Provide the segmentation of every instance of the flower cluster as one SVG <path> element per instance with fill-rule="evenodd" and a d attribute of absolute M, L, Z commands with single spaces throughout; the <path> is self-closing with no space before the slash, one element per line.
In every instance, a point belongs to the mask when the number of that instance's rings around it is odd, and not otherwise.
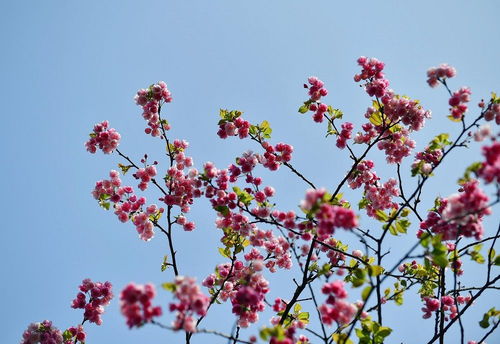
<path fill-rule="evenodd" d="M 291 159 L 291 155 L 293 151 L 293 147 L 291 145 L 283 143 L 279 143 L 273 146 L 265 141 L 262 145 L 265 150 L 265 153 L 259 157 L 259 162 L 265 167 L 272 171 L 278 170 L 281 163 L 289 162 Z"/>
<path fill-rule="evenodd" d="M 432 171 L 434 167 L 438 164 L 441 159 L 443 155 L 443 151 L 441 148 L 433 149 L 428 145 L 423 151 L 416 154 L 414 162 L 412 164 L 412 175 L 416 175 L 416 174 L 420 173 L 424 175 L 429 175 Z"/>
<path fill-rule="evenodd" d="M 202 284 L 206 287 L 212 289 L 218 287 L 220 291 L 218 298 L 223 301 L 230 299 L 232 304 L 232 312 L 238 316 L 238 325 L 242 327 L 248 327 L 250 323 L 254 323 L 258 321 L 258 312 L 262 312 L 265 308 L 264 299 L 269 290 L 268 286 L 269 282 L 259 272 L 264 268 L 264 264 L 258 254 L 251 254 L 246 256 L 248 263 L 246 266 L 242 262 L 237 260 L 232 264 L 228 263 L 217 266 L 216 270 L 216 274 L 211 274 L 205 278 Z"/>
<path fill-rule="evenodd" d="M 104 121 L 95 125 L 94 124 L 93 132 L 89 134 L 90 138 L 85 144 L 87 151 L 94 154 L 97 150 L 98 147 L 100 149 L 104 152 L 102 153 L 109 154 L 118 147 L 121 136 L 113 127 L 108 129 L 109 125 L 108 121 Z"/>
<path fill-rule="evenodd" d="M 187 141 L 183 140 L 174 140 L 174 141 L 170 148 L 170 152 L 176 164 L 169 168 L 165 180 L 165 184 L 169 191 L 164 197 L 159 199 L 163 201 L 169 206 L 178 206 L 183 213 L 186 213 L 190 211 L 190 205 L 194 203 L 194 198 L 199 198 L 202 194 L 201 188 L 202 184 L 198 177 L 198 170 L 192 168 L 185 172 L 184 169 L 192 166 L 193 164 L 192 158 L 185 155 L 184 151 L 189 145 Z M 188 222 L 190 223 L 185 229 L 187 230 L 194 229 L 194 223 Z"/>
<path fill-rule="evenodd" d="M 180 276 L 176 276 L 174 283 L 172 285 L 174 296 L 178 301 L 177 303 L 171 303 L 168 309 L 172 312 L 176 311 L 176 318 L 173 324 L 174 329 L 178 330 L 182 329 L 187 332 L 196 332 L 196 322 L 193 317 L 194 315 L 203 316 L 205 315 L 210 301 L 208 297 L 202 293 L 194 278 Z"/>
<path fill-rule="evenodd" d="M 219 129 L 217 134 L 220 138 L 225 139 L 228 137 L 237 136 L 241 139 L 246 138 L 249 134 L 250 126 L 251 126 L 249 122 L 245 120 L 240 117 L 236 117 L 233 121 L 229 121 L 219 124 Z"/>
<path fill-rule="evenodd" d="M 408 129 L 414 131 L 418 131 L 423 128 L 426 119 L 431 118 L 431 113 L 429 110 L 425 110 L 420 104 L 418 100 L 414 100 L 404 96 L 395 95 L 392 91 L 382 98 L 382 102 L 384 106 L 384 114 L 387 116 L 391 123 L 395 123 L 401 121 L 404 125 L 408 126 Z"/>
<path fill-rule="evenodd" d="M 138 186 L 138 188 L 143 191 L 146 190 L 151 179 L 155 177 L 157 173 L 156 168 L 154 165 L 150 165 L 145 168 L 139 168 L 133 175 L 133 177 L 141 181 L 140 182 Z"/>
<path fill-rule="evenodd" d="M 328 94 L 328 90 L 324 87 L 324 83 L 316 77 L 312 76 L 308 78 L 308 83 L 310 84 L 308 93 L 312 101 L 319 101 L 322 97 L 327 95 Z"/>
<path fill-rule="evenodd" d="M 424 312 L 423 317 L 425 320 L 431 317 L 433 312 L 437 311 L 441 309 L 443 312 L 447 312 L 444 319 L 447 321 L 456 317 L 458 314 L 457 304 L 466 304 L 470 302 L 472 296 L 458 296 L 455 298 L 452 296 L 446 295 L 441 297 L 441 300 L 434 298 L 428 297 L 424 297 L 423 300 L 425 304 L 421 310 Z"/>
<path fill-rule="evenodd" d="M 496 141 L 490 146 L 482 146 L 482 152 L 486 159 L 481 165 L 478 171 L 478 175 L 487 183 L 495 182 L 500 183 L 500 142 Z"/>
<path fill-rule="evenodd" d="M 341 149 L 344 149 L 346 146 L 346 141 L 351 138 L 351 134 L 354 127 L 352 123 L 348 122 L 344 122 L 341 126 L 342 129 L 336 141 L 336 146 Z"/>
<path fill-rule="evenodd" d="M 326 303 L 319 306 L 319 310 L 321 314 L 321 318 L 322 322 L 330 326 L 334 323 L 337 323 L 341 325 L 349 323 L 357 311 L 357 307 L 345 300 L 348 295 L 345 289 L 344 282 L 337 280 L 323 285 L 322 289 L 322 293 L 328 296 Z"/>
<path fill-rule="evenodd" d="M 324 114 L 328 111 L 328 106 L 325 104 L 320 102 L 321 97 L 325 96 L 329 93 L 325 87 L 324 89 L 324 83 L 316 77 L 312 76 L 308 78 L 309 87 L 307 84 L 303 84 L 305 88 L 308 88 L 309 100 L 304 103 L 304 110 L 298 110 L 303 113 L 310 111 L 314 112 L 313 116 L 313 120 L 318 123 L 322 123 Z"/>
<path fill-rule="evenodd" d="M 309 213 L 311 212 L 317 222 L 317 233 L 321 241 L 334 233 L 335 228 L 352 229 L 358 225 L 357 217 L 353 210 L 337 205 L 330 204 L 329 201 L 330 196 L 327 194 L 325 189 L 309 189 L 306 193 L 305 198 L 301 203 L 301 207 L 303 211 Z"/>
<path fill-rule="evenodd" d="M 121 304 L 121 313 L 125 316 L 127 325 L 131 328 L 135 326 L 139 327 L 146 323 L 151 321 L 154 317 L 162 316 L 162 310 L 160 306 L 153 306 L 152 301 L 156 294 L 156 292 L 153 284 L 139 285 L 130 282 L 122 291 L 120 296 Z"/>
<path fill-rule="evenodd" d="M 376 210 L 394 209 L 398 209 L 398 204 L 392 201 L 392 197 L 399 196 L 399 190 L 395 179 L 391 178 L 386 182 L 382 184 L 374 171 L 372 171 L 374 164 L 371 160 L 364 160 L 357 165 L 355 171 L 348 177 L 348 184 L 350 188 L 355 189 L 364 186 L 364 199 L 361 201 L 360 206 L 366 208 L 368 216 L 377 217 Z"/>
<path fill-rule="evenodd" d="M 434 233 L 438 233 L 442 235 L 442 240 L 454 240 L 461 236 L 470 237 L 474 237 L 478 240 L 482 238 L 483 232 L 482 220 L 483 216 L 491 214 L 491 210 L 488 205 L 488 197 L 479 187 L 477 180 L 471 180 L 463 185 L 459 194 L 452 195 L 445 199 L 440 199 L 440 204 L 435 210 L 428 213 L 427 219 L 420 224 L 420 230 L 417 234 L 420 236 L 424 230 L 430 230 Z"/>
<path fill-rule="evenodd" d="M 461 120 L 464 114 L 468 108 L 466 104 L 470 101 L 471 90 L 467 87 L 462 87 L 457 91 L 453 93 L 449 100 L 450 109 L 451 113 L 451 117 L 456 120 Z"/>
<path fill-rule="evenodd" d="M 118 172 L 113 170 L 109 173 L 111 180 L 101 180 L 97 182 L 92 193 L 95 199 L 99 201 L 100 205 L 107 209 L 110 207 L 110 202 L 114 203 L 114 212 L 121 222 L 126 222 L 131 219 L 135 226 L 141 240 L 149 241 L 154 235 L 154 225 L 149 216 L 158 216 L 164 211 L 163 208 L 159 208 L 154 204 L 147 207 L 145 213 L 142 209 L 146 202 L 145 197 L 138 197 L 134 194 L 132 186 L 123 186 Z"/>
<path fill-rule="evenodd" d="M 63 344 L 70 344 L 78 342 L 76 341 L 83 343 L 85 342 L 86 334 L 82 325 L 79 325 L 75 327 L 74 326 L 67 329 L 63 335 L 67 341 Z"/>
<path fill-rule="evenodd" d="M 248 261 L 257 260 L 264 260 L 264 258 L 255 247 L 263 247 L 267 252 L 267 258 L 265 266 L 272 272 L 277 272 L 277 267 L 287 269 L 292 268 L 292 262 L 290 252 L 290 245 L 284 237 L 280 236 L 276 237 L 271 231 L 265 231 L 257 229 L 249 236 L 250 244 L 254 247 L 249 254 L 245 255 L 245 259 Z"/>
<path fill-rule="evenodd" d="M 374 58 L 359 57 L 358 63 L 362 68 L 361 73 L 355 75 L 354 80 L 358 82 L 365 80 L 365 89 L 368 95 L 377 97 L 372 106 L 367 109 L 365 117 L 371 121 L 362 125 L 363 133 L 359 132 L 354 138 L 354 142 L 359 144 L 363 143 L 368 144 L 376 137 L 379 142 L 377 146 L 380 150 L 384 150 L 386 154 L 386 160 L 390 163 L 401 163 L 403 158 L 410 155 L 411 149 L 415 147 L 415 142 L 409 138 L 410 131 L 419 131 L 424 125 L 426 119 L 431 117 L 430 111 L 424 110 L 417 100 L 414 100 L 407 97 L 396 95 L 389 87 L 389 82 L 383 75 L 384 63 Z"/>
<path fill-rule="evenodd" d="M 396 180 L 391 177 L 388 181 L 383 184 L 378 183 L 365 185 L 365 199 L 369 202 L 366 206 L 367 214 L 372 217 L 376 217 L 376 210 L 394 209 L 398 209 L 398 204 L 392 201 L 392 197 L 399 196 L 399 192 L 398 185 Z"/>
<path fill-rule="evenodd" d="M 404 128 L 400 127 L 399 130 L 393 133 L 388 137 L 386 137 L 390 139 L 385 139 L 379 142 L 377 146 L 380 150 L 384 150 L 386 155 L 386 161 L 389 163 L 401 163 L 403 158 L 408 156 L 411 154 L 411 150 L 416 146 L 415 141 L 410 139 L 408 130 Z"/>
<path fill-rule="evenodd" d="M 112 287 L 111 283 L 107 281 L 103 283 L 99 282 L 94 282 L 89 279 L 84 279 L 79 287 L 80 291 L 72 302 L 71 307 L 77 309 L 84 309 L 84 319 L 99 325 L 103 324 L 102 323 L 101 315 L 104 311 L 104 306 L 108 305 L 112 298 L 113 298 Z"/>
<path fill-rule="evenodd" d="M 141 106 L 143 111 L 142 117 L 148 122 L 148 128 L 145 129 L 146 134 L 150 134 L 154 137 L 163 135 L 161 129 L 169 131 L 170 127 L 166 121 L 160 119 L 160 109 L 163 103 L 168 103 L 172 101 L 171 93 L 170 93 L 165 82 L 161 81 L 157 83 L 152 85 L 147 89 L 140 89 L 137 93 L 134 99 L 137 105 Z"/>
<path fill-rule="evenodd" d="M 445 79 L 453 77 L 457 74 L 455 68 L 450 66 L 446 64 L 442 64 L 437 67 L 433 67 L 429 69 L 428 68 L 427 75 L 428 79 L 427 82 L 431 87 L 435 87 L 438 85 L 439 81 L 443 82 Z"/>
<path fill-rule="evenodd" d="M 493 103 L 484 113 L 484 118 L 486 121 L 490 121 L 494 119 L 495 119 L 496 124 L 499 124 L 500 126 L 500 103 Z"/>
<path fill-rule="evenodd" d="M 63 336 L 61 331 L 52 325 L 51 321 L 46 320 L 40 323 L 31 323 L 28 327 L 24 332 L 22 336 L 21 344 L 34 344 L 38 343 L 43 344 L 63 344 Z"/>
<path fill-rule="evenodd" d="M 384 78 L 383 70 L 386 65 L 382 62 L 375 58 L 369 58 L 362 56 L 357 59 L 358 65 L 362 67 L 361 73 L 354 76 L 354 81 L 359 82 L 362 80 L 376 79 L 380 79 Z"/>
<path fill-rule="evenodd" d="M 489 137 L 492 137 L 492 132 L 491 128 L 489 124 L 485 124 L 483 125 L 482 125 L 473 133 L 472 134 L 474 141 L 479 142 L 483 141 L 484 140 Z"/>
<path fill-rule="evenodd" d="M 360 74 L 356 74 L 354 77 L 355 82 L 359 82 L 362 80 L 366 80 L 365 89 L 370 97 L 376 96 L 378 98 L 385 96 L 389 86 L 389 81 L 384 78 L 383 70 L 385 65 L 380 61 L 375 58 L 367 58 L 363 56 L 357 59 L 358 65 L 362 66 L 362 70 Z"/>

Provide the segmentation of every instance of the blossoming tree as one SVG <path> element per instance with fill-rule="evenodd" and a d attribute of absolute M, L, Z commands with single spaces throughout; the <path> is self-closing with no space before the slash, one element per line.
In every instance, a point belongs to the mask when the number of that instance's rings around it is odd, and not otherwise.
<path fill-rule="evenodd" d="M 220 110 L 217 135 L 222 139 L 245 139 L 253 141 L 257 151 L 246 151 L 225 169 L 207 161 L 197 170 L 188 152 L 188 142 L 169 136 L 170 124 L 161 112 L 173 99 L 164 81 L 137 91 L 135 99 L 147 124 L 145 132 L 166 146 L 166 162 L 150 161 L 147 155 L 137 161 L 118 148 L 122 136 L 105 121 L 95 125 L 86 146 L 89 152 L 116 153 L 120 161 L 118 170 L 111 170 L 107 178 L 96 182 L 92 195 L 101 207 L 113 212 L 120 222 L 133 224 L 141 240 L 166 240 L 169 250 L 161 267 L 172 275 L 161 287 L 172 294 L 172 301 L 167 308 L 155 304 L 155 285 L 130 283 L 120 292 L 119 301 L 127 327 L 155 326 L 185 333 L 185 343 L 191 343 L 198 332 L 226 338 L 231 343 L 267 342 L 272 344 L 341 343 L 388 343 L 394 325 L 383 320 L 384 305 L 390 302 L 401 305 L 404 293 L 417 293 L 421 299 L 423 318 L 428 319 L 428 343 L 444 343 L 450 327 L 459 327 L 460 343 L 482 343 L 498 327 L 500 311 L 493 307 L 474 325 L 485 328 L 483 338 L 468 338 L 462 315 L 480 301 L 484 291 L 498 289 L 500 256 L 495 253 L 500 227 L 483 228 L 483 218 L 493 215 L 493 208 L 500 200 L 500 145 L 495 125 L 500 124 L 500 98 L 494 94 L 469 110 L 471 90 L 465 86 L 453 92 L 448 83 L 457 71 L 446 64 L 427 70 L 428 84 L 432 87 L 442 85 L 449 94 L 450 120 L 462 128 L 456 138 L 444 133 L 432 138 L 423 151 L 416 152 L 412 133 L 422 130 L 431 113 L 416 100 L 394 93 L 384 75 L 384 63 L 374 58 L 360 57 L 357 61 L 362 70 L 353 79 L 361 84 L 371 100 L 364 115 L 366 122 L 357 131 L 352 123 L 342 121 L 343 112 L 324 102 L 328 92 L 321 80 L 311 76 L 305 85 L 308 96 L 298 110 L 300 114 L 311 114 L 314 121 L 325 126 L 327 136 L 334 136 L 338 149 L 345 150 L 352 163 L 341 180 L 330 190 L 317 186 L 292 164 L 293 147 L 286 143 L 272 143 L 270 123 L 250 124 L 239 110 Z M 189 210 L 202 196 L 210 201 L 222 247 L 217 248 L 221 256 L 217 265 L 204 276 L 184 276 L 178 264 L 185 252 L 176 252 L 175 232 L 181 230 L 191 232 L 197 228 Z M 82 322 L 61 332 L 48 321 L 31 324 L 22 336 L 22 343 L 84 343 L 86 338 L 83 326 L 89 321 L 101 326 L 101 315 L 113 296 L 110 282 L 95 282 L 85 278 L 71 307 L 84 310 Z M 421 195 L 429 180 L 451 152 L 476 143 L 482 145 L 482 156 L 470 164 L 458 182 L 456 194 L 436 198 L 432 209 L 421 209 Z M 304 185 L 304 196 L 296 210 L 279 208 L 278 192 L 259 175 L 262 168 L 274 171 L 289 169 Z M 236 324 L 231 334 L 203 327 L 203 321 L 217 303 L 230 303 Z M 267 293 L 273 288 L 266 276 L 294 268 L 295 278 L 290 290 L 281 290 L 278 298 L 270 300 Z M 464 258 L 483 265 L 482 278 L 472 285 L 462 283 Z M 376 150 L 382 151 L 387 164 L 394 168 L 394 177 L 384 181 L 376 174 L 376 163 L 370 158 Z M 411 238 L 415 242 L 407 252 L 386 251 L 387 237 L 400 240 Z M 411 170 L 416 186 L 412 189 L 405 182 L 401 163 L 412 158 Z M 363 215 L 379 223 L 378 228 L 362 228 L 359 219 Z M 268 307 L 274 314 L 268 323 L 257 326 L 259 316 Z M 159 194 L 154 204 L 140 194 L 151 187 Z M 353 233 L 353 242 L 340 241 L 335 234 L 341 230 Z M 346 188 L 360 190 L 358 199 L 349 199 L 342 194 Z M 352 300 L 347 292 L 359 287 L 361 300 Z M 240 335 L 240 328 L 251 328 L 251 336 Z M 123 182 L 124 177 L 131 179 L 138 189 Z M 356 243 L 365 249 L 350 249 Z"/>

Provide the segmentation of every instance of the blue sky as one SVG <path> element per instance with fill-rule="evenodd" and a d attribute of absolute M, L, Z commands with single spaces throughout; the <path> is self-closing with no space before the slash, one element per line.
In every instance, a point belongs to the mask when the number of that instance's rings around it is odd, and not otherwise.
<path fill-rule="evenodd" d="M 106 119 L 122 134 L 121 150 L 136 158 L 147 152 L 158 159 L 163 151 L 158 141 L 143 134 L 144 123 L 132 98 L 137 89 L 165 79 L 175 99 L 165 112 L 172 125 L 172 136 L 190 141 L 190 153 L 198 167 L 208 159 L 223 168 L 239 153 L 256 147 L 249 142 L 219 140 L 215 134 L 218 108 L 239 108 L 252 123 L 268 119 L 274 129 L 273 142 L 288 142 L 295 146 L 294 164 L 319 185 L 332 188 L 348 167 L 347 154 L 334 148 L 334 141 L 324 138 L 324 129 L 296 111 L 306 97 L 302 84 L 310 74 L 319 76 L 330 91 L 327 102 L 345 111 L 347 119 L 359 125 L 370 98 L 352 81 L 358 55 L 374 56 L 386 62 L 386 73 L 395 91 L 417 98 L 434 113 L 425 130 L 415 136 L 421 149 L 432 136 L 444 131 L 458 132 L 447 119 L 447 97 L 443 89 L 430 89 L 425 82 L 426 69 L 446 61 L 459 70 L 451 88 L 467 85 L 473 89 L 473 104 L 500 86 L 498 1 L 421 1 L 414 3 L 399 1 L 368 2 L 300 1 L 55 1 L 0 1 L 0 55 L 3 134 L 0 139 L 3 148 L 2 199 L 4 236 L 0 244 L 3 282 L 0 286 L 4 306 L 0 312 L 0 343 L 17 343 L 29 322 L 50 319 L 61 329 L 81 321 L 81 313 L 68 307 L 83 277 L 101 281 L 111 280 L 117 293 L 128 281 L 161 283 L 170 280 L 173 274 L 158 269 L 167 246 L 160 236 L 148 244 L 138 240 L 134 229 L 98 207 L 89 193 L 96 180 L 102 179 L 120 160 L 115 156 L 89 155 L 82 146 L 93 124 Z M 176 233 L 182 273 L 203 279 L 221 259 L 215 249 L 219 236 L 213 225 L 214 215 L 202 200 L 192 212 L 199 228 L 192 234 Z M 174 341 L 177 336 L 153 327 L 129 331 L 119 313 L 119 301 L 115 299 L 105 313 L 103 327 L 88 326 L 88 343 Z M 390 342 L 419 343 L 428 338 L 424 330 L 412 333 L 416 324 L 430 330 L 432 323 L 420 321 L 419 303 L 413 300 L 404 308 L 392 308 L 387 325 L 399 328 Z M 468 160 L 480 157 L 476 146 L 452 155 L 451 162 L 427 186 L 444 196 L 456 191 L 454 183 Z M 266 181 L 276 187 L 282 208 L 295 208 L 307 187 L 284 170 L 276 174 L 263 173 Z M 234 320 L 222 305 L 204 325 L 229 332 Z M 291 275 L 274 276 L 279 289 L 291 286 Z M 488 305 L 479 305 L 467 320 L 474 324 Z M 395 173 L 381 163 L 377 170 L 385 179 Z M 215 338 L 199 335 L 193 343 L 219 343 Z M 157 301 L 166 306 L 171 296 L 161 290 Z M 469 339 L 478 339 L 482 332 L 472 325 Z M 436 192 L 425 196 L 429 208 Z M 161 320 L 168 324 L 173 316 L 165 315 Z M 405 324 L 400 323 L 402 315 L 410 317 Z"/>

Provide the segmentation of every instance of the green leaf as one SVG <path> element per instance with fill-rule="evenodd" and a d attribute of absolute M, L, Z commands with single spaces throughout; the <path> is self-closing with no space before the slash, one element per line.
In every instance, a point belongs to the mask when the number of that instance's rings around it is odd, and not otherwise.
<path fill-rule="evenodd" d="M 365 301 L 367 300 L 368 296 L 372 289 L 372 287 L 370 286 L 366 286 L 368 287 L 365 287 L 361 293 L 362 300 Z"/>
<path fill-rule="evenodd" d="M 301 106 L 300 106 L 298 110 L 299 113 L 304 114 L 308 112 L 309 110 L 309 106 L 305 104 Z"/>
<path fill-rule="evenodd" d="M 127 172 L 128 172 L 131 167 L 134 167 L 131 165 L 124 165 L 120 163 L 119 162 L 118 166 L 121 170 L 124 176 Z"/>
<path fill-rule="evenodd" d="M 461 122 L 461 119 L 458 119 L 452 116 L 453 115 L 448 115 L 447 118 L 451 120 L 453 122 L 458 123 L 456 122 Z"/>
<path fill-rule="evenodd" d="M 381 340 L 380 343 L 383 343 L 384 339 L 389 336 L 392 332 L 392 329 L 388 327 L 380 327 L 375 337 L 375 341 L 377 341 L 377 337 L 380 337 Z"/>
<path fill-rule="evenodd" d="M 230 258 L 230 253 L 231 255 L 229 248 L 227 247 L 225 248 L 218 248 L 219 253 L 224 257 L 226 258 Z"/>
<path fill-rule="evenodd" d="M 302 308 L 300 304 L 298 303 L 297 302 L 294 306 L 294 313 L 298 313 L 300 312 Z"/>
<path fill-rule="evenodd" d="M 345 333 L 334 333 L 332 336 L 332 338 L 336 344 L 353 344 L 353 341 L 347 338 L 347 334 Z"/>
<path fill-rule="evenodd" d="M 369 201 L 367 199 L 363 197 L 360 201 L 359 200 L 358 206 L 360 210 L 366 208 L 366 207 L 369 203 Z"/>
<path fill-rule="evenodd" d="M 309 312 L 302 312 L 298 315 L 297 319 L 303 322 L 309 322 L 309 316 L 310 318 Z"/>
<path fill-rule="evenodd" d="M 398 235 L 398 231 L 396 226 L 393 222 L 393 225 L 392 223 L 390 227 L 389 225 L 389 230 L 390 234 L 396 236 Z"/>
<path fill-rule="evenodd" d="M 229 215 L 230 211 L 228 207 L 226 206 L 218 205 L 220 206 L 215 206 L 214 209 L 215 210 L 220 213 L 224 216 L 225 216 Z"/>
<path fill-rule="evenodd" d="M 166 270 L 168 266 L 168 257 L 169 256 L 165 255 L 161 266 L 161 270 L 162 272 Z"/>
<path fill-rule="evenodd" d="M 489 252 L 489 261 L 493 261 L 496 254 L 496 252 L 494 248 L 491 248 Z"/>
<path fill-rule="evenodd" d="M 500 255 L 499 255 L 495 257 L 494 264 L 495 265 L 497 266 L 500 265 Z"/>
<path fill-rule="evenodd" d="M 384 222 L 388 221 L 389 217 L 385 212 L 379 209 L 380 210 L 376 210 L 375 214 L 378 220 L 382 222 Z"/>
<path fill-rule="evenodd" d="M 443 268 L 445 268 L 448 264 L 449 262 L 446 256 L 442 255 L 436 255 L 438 256 L 434 256 L 433 259 L 434 263 Z"/>
<path fill-rule="evenodd" d="M 369 276 L 375 277 L 378 276 L 383 273 L 384 269 L 383 267 L 376 265 L 369 265 L 368 268 L 368 272 Z"/>
<path fill-rule="evenodd" d="M 407 234 L 407 230 L 411 224 L 409 220 L 405 218 L 403 218 L 401 219 L 396 221 L 396 226 L 397 232 L 405 234 L 406 232 Z"/>
<path fill-rule="evenodd" d="M 490 324 L 489 321 L 489 319 L 490 317 L 488 313 L 485 313 L 483 316 L 482 320 L 479 323 L 479 325 L 483 328 L 488 328 Z"/>
<path fill-rule="evenodd" d="M 175 292 L 176 290 L 176 284 L 174 283 L 166 282 L 162 284 L 161 283 L 161 287 L 166 290 L 171 292 Z"/>

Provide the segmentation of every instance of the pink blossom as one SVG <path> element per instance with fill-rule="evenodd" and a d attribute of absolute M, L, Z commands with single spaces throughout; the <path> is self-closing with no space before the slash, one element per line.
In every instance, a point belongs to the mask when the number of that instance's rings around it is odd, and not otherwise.
<path fill-rule="evenodd" d="M 63 344 L 63 338 L 62 333 L 60 330 L 53 326 L 51 321 L 46 320 L 40 323 L 31 323 L 28 327 L 24 332 L 22 338 L 21 344 L 34 344 L 38 343 L 43 344 Z"/>
<path fill-rule="evenodd" d="M 114 128 L 108 128 L 109 124 L 108 121 L 102 121 L 104 122 L 94 125 L 93 132 L 89 134 L 90 138 L 85 144 L 87 150 L 91 153 L 95 153 L 98 147 L 100 149 L 104 152 L 102 153 L 109 154 L 118 147 L 121 136 Z"/>
<path fill-rule="evenodd" d="M 348 324 L 356 313 L 358 308 L 355 305 L 350 303 L 345 300 L 348 295 L 345 289 L 344 281 L 335 281 L 334 282 L 326 283 L 322 289 L 322 293 L 328 295 L 326 303 L 320 305 L 318 308 L 321 314 L 321 318 L 322 322 L 330 326 L 334 323 L 344 324 Z"/>
<path fill-rule="evenodd" d="M 166 82 L 160 81 L 157 83 L 152 85 L 147 89 L 140 89 L 137 93 L 134 99 L 137 105 L 141 106 L 143 111 L 142 117 L 148 122 L 148 128 L 145 129 L 146 134 L 150 134 L 154 137 L 162 136 L 162 130 L 169 130 L 170 127 L 166 121 L 160 121 L 160 109 L 163 104 L 171 102 L 172 100 L 171 94 L 167 87 Z"/>
<path fill-rule="evenodd" d="M 135 327 L 139 327 L 148 322 L 152 321 L 154 317 L 162 316 L 162 310 L 160 306 L 153 306 L 152 301 L 156 294 L 155 288 L 153 284 L 137 285 L 133 283 L 129 283 L 122 291 L 120 296 L 121 304 L 121 312 L 126 318 L 126 322 L 129 328 Z"/>
<path fill-rule="evenodd" d="M 433 67 L 428 70 L 427 72 L 427 76 L 428 78 L 427 83 L 432 87 L 436 87 L 441 80 L 441 82 L 445 81 L 445 79 L 453 77 L 457 74 L 455 68 L 450 66 L 446 64 L 442 64 L 437 67 Z"/>
<path fill-rule="evenodd" d="M 496 181 L 498 184 L 500 181 L 500 142 L 496 141 L 490 146 L 483 146 L 482 149 L 483 154 L 486 158 L 484 162 L 481 163 L 481 166 L 478 171 L 478 174 L 487 184 Z"/>
<path fill-rule="evenodd" d="M 79 287 L 80 291 L 72 302 L 71 307 L 77 309 L 79 308 L 84 309 L 84 319 L 97 324 L 98 326 L 102 324 L 101 314 L 104 312 L 104 306 L 108 305 L 113 297 L 111 282 L 94 282 L 89 279 L 84 279 Z"/>
<path fill-rule="evenodd" d="M 479 187 L 477 180 L 471 180 L 463 185 L 459 194 L 455 194 L 440 200 L 440 206 L 434 211 L 430 211 L 425 221 L 421 222 L 420 227 L 423 230 L 430 229 L 433 233 L 438 233 L 442 235 L 443 240 L 455 240 L 460 236 L 473 237 L 477 240 L 481 240 L 484 230 L 482 224 L 482 220 L 485 215 L 491 214 L 491 209 L 488 205 L 488 197 Z"/>

